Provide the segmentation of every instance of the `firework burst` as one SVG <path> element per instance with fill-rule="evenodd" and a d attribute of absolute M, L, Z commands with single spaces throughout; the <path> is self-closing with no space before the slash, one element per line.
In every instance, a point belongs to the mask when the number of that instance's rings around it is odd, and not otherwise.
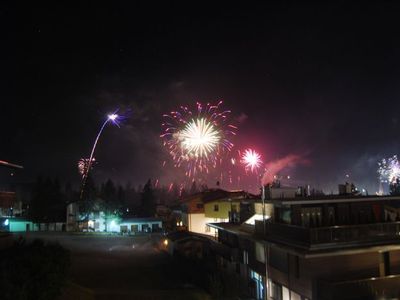
<path fill-rule="evenodd" d="M 396 154 L 393 156 L 386 159 L 382 159 L 378 164 L 378 170 L 379 178 L 382 183 L 390 183 L 395 182 L 397 178 L 398 180 L 400 177 L 400 163 Z"/>
<path fill-rule="evenodd" d="M 186 176 L 193 176 L 198 172 L 204 172 L 208 173 L 210 167 L 215 167 L 220 164 L 223 153 L 228 152 L 232 149 L 233 145 L 230 139 L 235 133 L 236 127 L 229 123 L 229 117 L 230 111 L 220 111 L 222 100 L 218 104 L 214 105 L 209 104 L 203 105 L 198 102 L 195 110 L 192 111 L 188 106 L 181 106 L 179 110 L 164 115 L 165 120 L 162 124 L 163 132 L 161 135 L 164 144 L 167 148 L 172 157 L 176 167 L 186 166 Z"/>
<path fill-rule="evenodd" d="M 261 155 L 259 153 L 252 149 L 246 149 L 241 155 L 241 162 L 245 167 L 246 171 L 250 170 L 252 172 L 257 172 L 258 168 L 262 165 L 263 161 L 262 163 Z"/>
<path fill-rule="evenodd" d="M 89 168 L 89 164 L 90 165 L 90 169 L 92 169 L 95 162 L 96 161 L 95 158 L 92 158 L 92 160 L 90 164 L 89 163 L 89 158 L 82 158 L 78 161 L 78 165 L 77 163 L 79 173 L 82 175 L 82 178 L 85 177 L 88 172 Z"/>

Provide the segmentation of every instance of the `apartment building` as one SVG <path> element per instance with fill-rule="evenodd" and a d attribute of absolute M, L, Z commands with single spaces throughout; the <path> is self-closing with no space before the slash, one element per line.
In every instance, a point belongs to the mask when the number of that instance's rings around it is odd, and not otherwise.
<path fill-rule="evenodd" d="M 210 224 L 217 232 L 221 250 L 217 253 L 222 269 L 237 276 L 243 293 L 249 294 L 256 299 L 297 300 L 316 299 L 320 300 L 343 299 L 398 299 L 400 295 L 400 221 L 396 213 L 400 202 L 400 196 L 365 197 L 346 194 L 338 196 L 302 197 L 266 199 L 266 203 L 272 206 L 269 220 L 255 220 L 254 225 L 225 223 Z"/>

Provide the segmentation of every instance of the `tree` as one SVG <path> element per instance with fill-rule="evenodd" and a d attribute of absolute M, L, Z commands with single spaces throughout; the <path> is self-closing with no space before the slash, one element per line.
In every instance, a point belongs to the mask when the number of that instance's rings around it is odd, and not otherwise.
<path fill-rule="evenodd" d="M 66 198 L 65 197 L 61 190 L 61 184 L 57 179 L 53 180 L 48 177 L 45 181 L 39 176 L 32 190 L 32 199 L 29 208 L 29 215 L 32 220 L 33 221 L 38 223 L 42 222 L 46 223 L 51 222 L 61 222 L 65 221 Z"/>
<path fill-rule="evenodd" d="M 82 201 L 80 201 L 79 206 L 79 212 L 81 216 L 82 220 L 88 218 L 89 214 L 92 213 L 96 204 L 98 191 L 96 186 L 90 174 L 87 178 L 85 188 L 82 195 Z"/>
<path fill-rule="evenodd" d="M 43 200 L 42 200 L 44 189 L 44 182 L 43 178 L 39 176 L 36 181 L 33 187 L 32 192 L 32 197 L 29 208 L 29 215 L 33 222 L 39 222 L 43 221 L 43 213 L 45 209 L 45 204 Z"/>
<path fill-rule="evenodd" d="M 153 190 L 150 178 L 145 185 L 142 192 L 141 197 L 141 215 L 145 217 L 147 217 L 154 216 L 156 211 L 155 199 Z"/>
<path fill-rule="evenodd" d="M 396 180 L 394 180 L 394 181 L 390 183 L 389 190 L 390 188 L 390 194 L 393 195 L 400 195 L 400 178 L 396 178 Z"/>
<path fill-rule="evenodd" d="M 190 190 L 190 195 L 192 195 L 198 192 L 198 190 L 197 185 L 195 180 L 194 179 Z"/>
<path fill-rule="evenodd" d="M 101 192 L 102 204 L 101 206 L 104 213 L 105 221 L 105 229 L 107 232 L 109 221 L 119 219 L 122 213 L 121 209 L 122 207 L 122 202 L 120 202 L 118 198 L 117 190 L 113 182 L 109 178 L 104 185 L 102 183 Z"/>

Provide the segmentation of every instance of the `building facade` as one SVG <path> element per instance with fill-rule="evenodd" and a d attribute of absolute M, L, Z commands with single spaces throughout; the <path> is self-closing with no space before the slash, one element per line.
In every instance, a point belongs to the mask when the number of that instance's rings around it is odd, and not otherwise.
<path fill-rule="evenodd" d="M 236 274 L 242 283 L 243 293 L 247 293 L 257 299 L 275 299 L 294 300 L 317 299 L 321 300 L 340 299 L 397 299 L 400 295 L 400 222 L 394 217 L 393 208 L 388 219 L 388 208 L 397 207 L 400 202 L 400 197 L 374 197 L 333 196 L 316 198 L 269 199 L 267 203 L 273 206 L 270 220 L 255 220 L 255 225 L 221 223 L 212 225 L 218 232 L 218 240 L 224 249 L 217 254 L 222 268 Z"/>
<path fill-rule="evenodd" d="M 238 218 L 240 213 L 241 203 L 246 200 L 254 198 L 254 196 L 242 191 L 227 191 L 220 189 L 210 189 L 187 197 L 183 199 L 181 215 L 182 226 L 186 228 L 188 231 L 211 236 L 215 236 L 217 231 L 212 227 L 208 226 L 209 223 L 220 223 L 229 222 L 230 219 Z"/>

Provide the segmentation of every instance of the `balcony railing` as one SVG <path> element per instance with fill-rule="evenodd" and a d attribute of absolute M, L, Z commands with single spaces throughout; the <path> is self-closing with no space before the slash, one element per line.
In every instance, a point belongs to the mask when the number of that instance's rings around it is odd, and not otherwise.
<path fill-rule="evenodd" d="M 400 275 L 391 275 L 389 276 L 348 281 L 334 282 L 319 282 L 318 287 L 318 299 L 325 300 L 334 300 L 339 299 L 343 300 L 370 299 L 397 299 L 400 294 Z"/>
<path fill-rule="evenodd" d="M 306 227 L 282 224 L 279 223 L 265 222 L 265 236 L 271 238 L 285 241 L 295 243 L 301 246 L 310 247 L 314 245 L 350 243 L 370 243 L 381 244 L 387 242 L 400 242 L 400 222 L 381 223 L 338 226 L 311 228 Z M 259 235 L 264 235 L 263 221 L 256 221 L 255 232 Z"/>

